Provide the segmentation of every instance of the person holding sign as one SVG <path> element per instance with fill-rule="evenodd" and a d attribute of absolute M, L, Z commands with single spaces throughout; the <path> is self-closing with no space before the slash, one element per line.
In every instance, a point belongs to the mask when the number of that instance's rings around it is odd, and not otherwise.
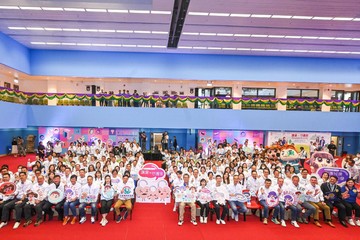
<path fill-rule="evenodd" d="M 354 225 L 360 226 L 360 206 L 356 203 L 356 198 L 360 198 L 359 192 L 354 185 L 354 183 L 355 183 L 353 179 L 349 178 L 346 182 L 345 186 L 341 187 L 341 191 L 343 202 L 346 208 L 346 217 L 347 215 L 348 223 L 352 226 L 356 226 Z M 354 222 L 352 218 L 353 210 L 355 211 L 355 224 Z"/>
<path fill-rule="evenodd" d="M 79 208 L 80 222 L 78 223 L 83 224 L 86 220 L 85 209 L 86 205 L 91 207 L 91 223 L 94 224 L 95 222 L 95 217 L 97 209 L 97 204 L 99 192 L 99 185 L 93 183 L 93 176 L 89 175 L 87 178 L 87 184 L 81 187 L 80 192 L 80 204 Z"/>
<path fill-rule="evenodd" d="M 207 219 L 209 211 L 209 203 L 212 199 L 211 198 L 211 193 L 209 189 L 206 186 L 207 183 L 205 179 L 201 179 L 200 184 L 200 185 L 197 190 L 198 194 L 198 195 L 196 203 L 199 207 L 200 205 L 200 223 L 207 223 Z"/>
<path fill-rule="evenodd" d="M 115 190 L 112 184 L 112 178 L 110 175 L 106 175 L 105 177 L 103 186 L 101 186 L 101 193 L 100 197 L 101 205 L 100 212 L 102 215 L 102 219 L 100 223 L 103 226 L 107 226 L 105 225 L 109 222 L 108 221 L 106 218 L 108 214 L 110 211 L 113 200 L 115 194 Z"/>
<path fill-rule="evenodd" d="M 1 192 L 0 193 L 0 216 L 2 215 L 3 209 L 5 205 L 11 202 L 15 198 L 16 194 L 16 189 L 13 189 L 13 193 L 7 192 L 9 191 Z M 10 182 L 10 174 L 8 173 L 2 173 L 2 185 L 4 184 L 8 184 L 8 183 L 15 187 L 15 184 Z M 7 225 L 7 219 L 6 222 L 1 222 L 0 227 L 1 228 Z"/>
<path fill-rule="evenodd" d="M 54 213 L 52 209 L 51 209 L 54 204 L 55 206 L 55 210 L 57 211 L 58 215 L 58 220 L 61 221 L 63 220 L 63 213 L 64 213 L 63 209 L 63 205 L 65 201 L 65 200 L 63 197 L 63 195 L 60 199 L 56 199 L 56 202 L 50 202 L 49 195 L 48 198 L 43 207 L 44 214 L 48 214 L 49 216 L 49 220 L 52 220 L 53 216 Z M 64 185 L 65 184 L 61 183 L 61 179 L 60 175 L 55 175 L 53 181 L 54 182 L 49 185 L 49 194 L 55 190 L 60 190 L 58 191 L 64 193 Z"/>
<path fill-rule="evenodd" d="M 79 198 L 80 194 L 81 184 L 77 182 L 77 176 L 73 174 L 70 178 L 70 184 L 65 187 L 65 197 L 64 210 L 64 214 L 63 225 L 66 225 L 70 219 L 69 215 L 69 211 L 70 209 L 73 217 L 71 224 L 75 224 L 77 220 L 76 206 L 80 205 Z"/>
<path fill-rule="evenodd" d="M 276 219 L 277 218 L 279 214 L 280 223 L 281 221 L 281 226 L 286 227 L 286 224 L 284 219 L 285 211 L 285 207 L 284 192 L 285 188 L 284 183 L 284 179 L 280 177 L 279 177 L 277 181 L 277 185 L 274 187 L 279 197 L 279 204 L 277 209 L 275 206 L 275 212 L 274 210 L 273 217 L 274 215 Z"/>
<path fill-rule="evenodd" d="M 314 220 L 314 224 L 318 227 L 322 227 L 320 223 L 319 222 L 319 209 L 321 209 L 325 215 L 325 219 L 327 224 L 332 227 L 336 226 L 332 224 L 331 219 L 330 209 L 328 205 L 324 202 L 324 197 L 319 185 L 317 183 L 317 178 L 313 175 L 310 179 L 310 184 L 308 184 L 305 188 L 305 192 L 307 196 L 308 202 L 309 203 L 314 207 L 315 207 Z"/>
<path fill-rule="evenodd" d="M 329 206 L 330 210 L 330 212 L 332 212 L 335 206 L 338 210 L 338 217 L 340 222 L 344 227 L 348 227 L 346 223 L 346 209 L 344 205 L 341 200 L 341 187 L 336 184 L 338 180 L 337 176 L 334 175 L 329 177 L 329 182 L 324 182 L 320 187 L 323 193 L 325 203 Z"/>
<path fill-rule="evenodd" d="M 115 204 L 114 207 L 116 214 L 116 223 L 118 223 L 123 219 L 125 219 L 127 215 L 132 209 L 132 204 L 131 199 L 134 198 L 134 185 L 133 181 L 130 181 L 129 178 L 130 174 L 124 173 L 122 181 L 119 184 L 117 190 L 118 188 L 118 194 L 117 199 L 118 199 Z M 123 218 L 121 215 L 120 207 L 124 204 L 127 210 Z"/>
<path fill-rule="evenodd" d="M 265 186 L 261 186 L 259 189 L 258 194 L 258 198 L 260 202 L 260 203 L 263 207 L 263 215 L 264 217 L 263 224 L 267 225 L 268 224 L 269 210 L 269 206 L 267 202 L 267 198 L 272 196 L 275 198 L 277 198 L 277 196 L 274 196 L 269 193 L 274 191 L 273 188 L 271 188 L 272 181 L 269 179 L 265 179 Z M 277 217 L 273 215 L 272 220 L 275 224 L 280 224 L 276 218 L 274 217 Z M 274 204 L 275 211 L 278 212 L 279 210 L 279 206 L 277 203 L 276 207 Z"/>
<path fill-rule="evenodd" d="M 179 204 L 179 220 L 178 225 L 180 226 L 183 224 L 185 208 L 186 205 L 189 205 L 191 209 L 191 223 L 196 226 L 197 225 L 196 218 L 196 206 L 195 202 L 196 198 L 193 198 L 191 197 L 194 191 L 192 190 L 197 189 L 190 183 L 189 179 L 190 180 L 189 174 L 185 173 L 183 176 L 183 186 L 180 187 L 187 196 L 188 194 L 188 199 L 186 200 L 181 201 Z M 184 195 L 184 199 L 186 198 Z"/>
<path fill-rule="evenodd" d="M 229 210 L 226 203 L 226 200 L 229 199 L 229 193 L 226 187 L 227 186 L 222 183 L 222 178 L 220 175 L 216 175 L 216 182 L 212 189 L 213 199 L 212 203 L 213 203 L 215 209 L 216 217 L 217 217 L 216 224 L 226 224 L 225 219 L 225 218 L 228 214 Z M 223 210 L 220 217 L 220 209 L 222 206 Z"/>
<path fill-rule="evenodd" d="M 243 201 L 241 200 L 245 200 L 246 202 L 246 199 L 239 199 L 240 196 L 244 196 L 242 195 L 244 188 L 245 190 L 244 186 L 239 183 L 240 180 L 238 175 L 237 174 L 233 176 L 233 184 L 229 184 L 228 186 L 229 196 L 229 204 L 233 212 L 234 218 L 236 222 L 238 221 L 238 217 L 239 213 L 246 213 L 247 211 L 247 209 Z M 240 207 L 239 211 L 238 208 L 238 207 Z"/>
<path fill-rule="evenodd" d="M 42 215 L 43 217 L 42 210 L 43 206 L 46 202 L 46 198 L 48 194 L 49 185 L 46 183 L 43 175 L 41 175 L 37 177 L 37 183 L 35 183 L 32 187 L 31 191 L 36 194 L 37 194 L 37 196 L 35 200 L 34 205 L 28 202 L 27 203 L 24 207 L 25 224 L 22 226 L 26 227 L 31 224 L 31 210 L 34 209 L 36 213 L 36 219 L 35 226 L 39 226 L 41 224 L 42 220 Z"/>

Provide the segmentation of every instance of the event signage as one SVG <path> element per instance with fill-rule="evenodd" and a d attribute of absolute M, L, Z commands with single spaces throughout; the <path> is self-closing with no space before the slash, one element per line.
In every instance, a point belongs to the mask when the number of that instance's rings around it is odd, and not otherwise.
<path fill-rule="evenodd" d="M 15 193 L 16 189 L 16 184 L 11 182 L 5 182 L 1 184 L 0 185 L 0 193 L 6 196 L 9 196 Z"/>
<path fill-rule="evenodd" d="M 286 191 L 283 191 L 284 200 L 285 204 L 285 208 L 290 206 L 293 205 L 297 205 L 298 201 L 298 198 L 296 194 L 290 191 L 284 190 Z"/>
<path fill-rule="evenodd" d="M 50 191 L 49 190 L 48 197 L 48 201 L 53 204 L 56 204 L 62 201 L 63 199 L 63 195 L 64 195 L 63 191 L 62 191 L 59 189 L 55 189 Z"/>
<path fill-rule="evenodd" d="M 317 170 L 317 174 L 320 176 L 322 176 L 324 172 L 326 172 L 330 175 L 328 176 L 337 176 L 338 178 L 338 184 L 340 185 L 344 185 L 346 181 L 350 176 L 350 175 L 349 171 L 343 168 L 331 167 L 322 167 Z"/>
<path fill-rule="evenodd" d="M 279 199 L 278 194 L 274 191 L 270 191 L 267 196 L 266 201 L 267 205 L 270 207 L 274 207 L 278 205 L 279 203 Z"/>

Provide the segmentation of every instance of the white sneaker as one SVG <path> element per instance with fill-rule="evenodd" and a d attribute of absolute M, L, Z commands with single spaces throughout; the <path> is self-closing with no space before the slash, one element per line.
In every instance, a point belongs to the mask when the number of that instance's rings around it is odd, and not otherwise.
<path fill-rule="evenodd" d="M 234 212 L 232 210 L 231 218 L 234 219 L 235 217 Z"/>
<path fill-rule="evenodd" d="M 204 219 L 203 223 L 205 223 L 206 225 L 207 221 L 207 217 L 204 217 Z"/>
<path fill-rule="evenodd" d="M 295 221 L 291 221 L 291 223 L 294 227 L 299 228 L 299 226 L 297 222 Z"/>
<path fill-rule="evenodd" d="M 356 222 L 356 226 L 360 226 L 360 220 L 358 220 L 360 219 L 356 220 L 355 224 Z"/>
<path fill-rule="evenodd" d="M 223 223 L 225 226 L 226 222 L 225 221 L 221 219 L 220 221 L 222 225 Z"/>
<path fill-rule="evenodd" d="M 95 222 L 95 217 L 91 217 L 91 223 L 94 224 Z"/>
<path fill-rule="evenodd" d="M 191 220 L 191 222 L 195 227 L 197 224 L 198 223 L 194 220 Z"/>
<path fill-rule="evenodd" d="M 267 225 L 268 223 L 267 218 L 264 218 L 263 220 L 263 224 Z"/>
<path fill-rule="evenodd" d="M 3 222 L 0 224 L 0 228 L 2 228 L 8 224 L 7 222 Z"/>
<path fill-rule="evenodd" d="M 107 225 L 106 224 L 108 223 L 108 220 L 104 219 L 102 225 L 103 227 Z"/>
<path fill-rule="evenodd" d="M 216 220 L 216 224 L 220 224 L 220 220 Z"/>
<path fill-rule="evenodd" d="M 79 222 L 81 224 L 82 224 L 86 221 L 86 217 L 82 217 Z"/>
<path fill-rule="evenodd" d="M 236 220 L 234 221 L 238 222 L 239 218 L 238 215 L 239 214 L 235 215 L 234 219 Z"/>
<path fill-rule="evenodd" d="M 204 217 L 200 216 L 200 223 L 201 223 L 205 222 L 203 220 L 203 218 Z"/>
<path fill-rule="evenodd" d="M 103 223 L 105 219 L 103 217 L 101 221 L 100 220 L 100 225 L 103 225 Z"/>
<path fill-rule="evenodd" d="M 20 222 L 15 222 L 14 227 L 13 225 L 13 229 L 17 229 L 20 225 Z"/>
<path fill-rule="evenodd" d="M 348 223 L 352 226 L 355 226 L 355 224 L 353 220 L 354 219 L 349 218 L 351 219 L 348 219 Z"/>
<path fill-rule="evenodd" d="M 174 212 L 176 212 L 177 206 L 176 208 L 176 204 L 173 209 Z"/>
<path fill-rule="evenodd" d="M 179 221 L 178 224 L 180 226 L 182 226 L 183 222 L 184 221 Z"/>
<path fill-rule="evenodd" d="M 281 225 L 282 227 L 286 227 L 286 224 L 284 220 L 281 220 Z"/>

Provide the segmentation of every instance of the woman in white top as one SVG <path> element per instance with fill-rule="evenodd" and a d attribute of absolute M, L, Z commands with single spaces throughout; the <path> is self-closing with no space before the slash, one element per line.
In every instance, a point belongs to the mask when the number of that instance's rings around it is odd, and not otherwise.
<path fill-rule="evenodd" d="M 108 176 L 105 176 L 104 183 L 101 187 L 100 201 L 101 203 L 100 213 L 102 214 L 102 219 L 100 223 L 103 226 L 107 226 L 105 225 L 109 222 L 108 221 L 106 218 L 110 210 L 113 203 L 113 199 L 116 191 L 115 190 L 112 184 L 110 175 L 106 175 Z"/>

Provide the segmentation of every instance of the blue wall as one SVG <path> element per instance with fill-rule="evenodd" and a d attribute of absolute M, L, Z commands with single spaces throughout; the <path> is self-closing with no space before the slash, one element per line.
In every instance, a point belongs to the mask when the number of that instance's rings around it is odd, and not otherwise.
<path fill-rule="evenodd" d="M 356 59 L 299 58 L 283 57 L 240 56 L 226 55 L 171 54 L 143 53 L 100 52 L 82 51 L 31 50 L 31 51 L 31 73 L 34 75 L 49 75 L 72 76 L 95 77 L 114 77 L 147 78 L 191 79 L 212 80 L 227 80 L 278 81 L 311 82 L 334 83 L 359 83 L 360 61 Z"/>
<path fill-rule="evenodd" d="M 3 128 L 27 128 L 27 117 L 26 112 L 27 114 L 27 106 L 25 105 L 18 104 L 0 101 L 0 129 Z"/>
<path fill-rule="evenodd" d="M 30 51 L 24 46 L 20 44 L 11 38 L 0 32 L 0 64 L 3 64 L 23 72 L 30 74 Z"/>

